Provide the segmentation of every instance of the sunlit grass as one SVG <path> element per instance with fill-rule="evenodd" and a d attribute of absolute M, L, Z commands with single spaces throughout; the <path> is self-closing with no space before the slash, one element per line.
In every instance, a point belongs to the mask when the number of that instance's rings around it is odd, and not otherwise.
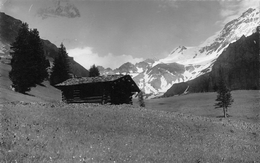
<path fill-rule="evenodd" d="M 217 92 L 209 92 L 207 93 L 193 93 L 185 95 L 165 98 L 147 100 L 146 103 L 148 109 L 159 110 L 170 112 L 175 112 L 188 113 L 194 115 L 208 117 L 218 117 L 223 116 L 223 111 L 221 108 L 215 109 L 214 105 L 216 102 Z M 228 109 L 229 115 L 231 116 L 229 119 L 241 120 L 249 122 L 260 123 L 260 90 L 237 90 L 231 92 L 234 102 Z"/>
<path fill-rule="evenodd" d="M 244 126 L 243 131 L 233 125 L 226 125 L 228 121 L 198 117 L 190 115 L 179 114 L 156 111 L 125 105 L 116 106 L 88 104 L 75 104 L 67 105 L 63 103 L 23 103 L 21 104 L 13 104 L 3 105 L 1 112 L 1 149 L 0 162 L 70 162 L 135 162 L 219 162 L 252 161 L 257 160 L 260 155 L 259 135 L 260 131 L 254 127 L 250 129 Z"/>

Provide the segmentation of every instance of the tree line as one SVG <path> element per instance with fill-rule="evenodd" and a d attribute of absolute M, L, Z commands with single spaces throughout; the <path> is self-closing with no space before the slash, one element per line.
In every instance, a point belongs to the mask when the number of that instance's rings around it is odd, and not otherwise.
<path fill-rule="evenodd" d="M 65 47 L 62 43 L 58 49 L 58 53 L 53 62 L 53 65 L 51 66 L 49 60 L 45 58 L 43 45 L 41 40 L 37 29 L 29 29 L 28 24 L 26 23 L 22 23 L 19 29 L 18 34 L 14 41 L 11 45 L 11 53 L 12 58 L 10 63 L 12 68 L 9 73 L 9 77 L 12 82 L 12 86 L 16 92 L 24 93 L 29 92 L 31 88 L 41 84 L 44 80 L 49 80 L 50 84 L 54 86 L 55 85 L 64 81 L 72 77 L 73 75 L 70 70 L 70 64 L 68 54 Z M 100 74 L 98 69 L 94 64 L 89 70 L 89 76 L 93 77 L 94 76 L 99 76 Z M 47 70 L 52 67 L 49 72 Z"/>

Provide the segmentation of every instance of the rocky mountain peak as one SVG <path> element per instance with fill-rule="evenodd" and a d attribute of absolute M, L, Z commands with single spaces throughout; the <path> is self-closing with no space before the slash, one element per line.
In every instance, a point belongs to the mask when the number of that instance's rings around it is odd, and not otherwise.
<path fill-rule="evenodd" d="M 187 49 L 185 46 L 179 46 L 173 50 L 170 54 L 171 55 L 175 53 L 180 53 Z"/>
<path fill-rule="evenodd" d="M 255 11 L 258 11 L 256 9 L 250 8 L 242 14 L 241 17 L 245 17 Z"/>
<path fill-rule="evenodd" d="M 153 59 L 147 58 L 149 59 L 145 59 L 145 60 L 141 62 L 146 62 L 147 63 L 152 64 L 156 61 Z"/>
<path fill-rule="evenodd" d="M 130 63 L 131 62 L 127 62 L 123 64 L 120 66 L 121 67 L 115 69 L 114 71 L 115 73 L 124 74 L 128 74 L 137 72 L 137 69 L 134 64 Z"/>

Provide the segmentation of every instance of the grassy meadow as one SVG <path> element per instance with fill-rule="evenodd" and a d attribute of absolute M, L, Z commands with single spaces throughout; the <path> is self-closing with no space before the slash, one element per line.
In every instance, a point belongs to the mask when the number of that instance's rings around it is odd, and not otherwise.
<path fill-rule="evenodd" d="M 178 96 L 174 96 L 172 97 L 147 100 L 146 103 L 147 108 L 154 110 L 157 110 L 171 112 L 177 112 L 186 113 L 199 116 L 210 117 L 214 118 L 223 116 L 223 110 L 220 108 L 215 109 L 214 105 L 216 102 L 215 100 L 217 96 L 217 92 L 210 92 L 208 93 L 196 93 Z M 230 116 L 229 119 L 243 120 L 243 121 L 256 123 L 260 123 L 260 90 L 237 90 L 231 92 L 234 102 L 231 107 L 227 108 Z"/>
<path fill-rule="evenodd" d="M 1 123 L 0 162 L 38 162 L 36 163 L 51 162 L 60 163 L 66 162 L 71 163 L 75 162 L 96 163 L 101 162 L 108 163 L 135 162 L 140 163 L 189 162 L 193 162 L 197 163 L 202 162 L 235 162 L 259 162 L 260 158 L 260 129 L 258 124 L 234 120 L 227 120 L 216 118 L 209 118 L 174 112 L 167 112 L 127 105 L 120 105 L 116 106 L 91 104 L 79 104 L 47 103 L 10 102 L 1 104 Z"/>

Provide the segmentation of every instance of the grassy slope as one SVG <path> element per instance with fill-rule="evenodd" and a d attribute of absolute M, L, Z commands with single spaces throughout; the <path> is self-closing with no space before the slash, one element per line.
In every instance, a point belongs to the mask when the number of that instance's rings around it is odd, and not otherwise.
<path fill-rule="evenodd" d="M 187 113 L 200 116 L 213 117 L 223 116 L 223 112 L 221 108 L 215 109 L 214 105 L 216 102 L 215 100 L 217 95 L 214 91 L 210 93 L 197 93 L 180 96 L 177 96 L 166 98 L 147 100 L 146 103 L 147 108 L 157 110 L 161 110 L 169 112 L 176 112 Z M 237 91 L 232 91 L 232 95 L 234 100 L 234 102 L 229 109 L 229 113 L 232 117 L 229 119 L 237 119 L 260 123 L 260 94 L 259 90 L 239 90 Z"/>
<path fill-rule="evenodd" d="M 73 104 L 68 105 L 62 104 L 28 104 L 24 103 L 15 105 L 13 104 L 4 105 L 1 111 L 2 137 L 0 145 L 1 150 L 0 154 L 1 162 L 39 162 L 71 162 L 102 162 L 106 163 L 119 162 L 136 162 L 140 163 L 147 162 L 161 163 L 168 162 L 190 162 L 194 163 L 203 162 L 225 162 L 230 163 L 260 161 L 260 130 L 258 125 L 229 120 L 223 120 L 199 117 L 177 113 L 170 113 L 140 108 L 126 105 L 118 106 L 99 106 L 83 104 Z"/>
<path fill-rule="evenodd" d="M 43 82 L 44 86 L 38 86 L 34 88 L 29 92 L 27 93 L 30 95 L 26 95 L 19 93 L 15 92 L 10 89 L 11 82 L 8 76 L 9 73 L 11 69 L 10 65 L 5 64 L 1 62 L 0 63 L 0 103 L 4 102 L 13 101 L 33 101 L 37 102 L 52 101 L 60 101 L 61 99 L 61 92 L 57 89 L 49 85 L 49 82 Z M 0 60 L 3 61 L 4 61 L 4 59 Z"/>

